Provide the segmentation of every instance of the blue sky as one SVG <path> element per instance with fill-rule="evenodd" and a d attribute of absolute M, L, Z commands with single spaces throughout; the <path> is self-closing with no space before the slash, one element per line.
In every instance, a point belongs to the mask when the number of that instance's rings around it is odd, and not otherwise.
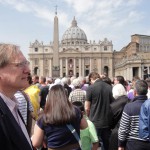
<path fill-rule="evenodd" d="M 13 43 L 19 45 L 24 54 L 27 56 L 28 51 L 30 42 L 34 42 L 37 39 L 40 43 L 42 40 L 44 44 L 48 44 L 49 42 L 53 41 L 53 22 L 55 14 L 55 6 L 58 6 L 57 13 L 58 11 L 59 25 L 59 40 L 61 41 L 63 33 L 71 26 L 71 22 L 75 16 L 79 27 L 84 30 L 87 36 L 88 41 L 93 40 L 97 41 L 107 38 L 113 42 L 113 49 L 118 50 L 125 46 L 130 42 L 132 34 L 139 34 L 150 35 L 150 20 L 149 18 L 150 14 L 150 10 L 149 8 L 150 4 L 150 0 L 0 0 L 0 42 L 7 43 Z"/>

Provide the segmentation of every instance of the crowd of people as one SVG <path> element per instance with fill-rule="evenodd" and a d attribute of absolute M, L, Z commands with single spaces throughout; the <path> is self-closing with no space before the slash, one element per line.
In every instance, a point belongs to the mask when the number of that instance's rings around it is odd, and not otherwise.
<path fill-rule="evenodd" d="M 48 150 L 98 150 L 99 146 L 103 150 L 150 150 L 150 144 L 150 79 L 142 80 L 137 76 L 133 77 L 132 81 L 125 80 L 123 76 L 115 76 L 112 81 L 107 75 L 101 75 L 96 72 L 92 72 L 86 77 L 67 77 L 59 78 L 39 76 L 30 74 L 30 69 L 28 60 L 24 56 L 18 46 L 11 44 L 0 44 L 0 133 L 1 149 L 12 150 Z"/>

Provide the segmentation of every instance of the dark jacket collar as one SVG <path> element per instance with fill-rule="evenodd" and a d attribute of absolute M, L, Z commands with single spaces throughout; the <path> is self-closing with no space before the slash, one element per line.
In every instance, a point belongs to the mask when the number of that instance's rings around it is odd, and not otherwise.
<path fill-rule="evenodd" d="M 98 78 L 99 79 L 96 79 L 94 83 L 102 81 L 102 80 Z"/>
<path fill-rule="evenodd" d="M 132 101 L 141 100 L 147 100 L 148 99 L 146 95 L 138 95 L 140 96 L 136 96 Z"/>
<path fill-rule="evenodd" d="M 0 126 L 4 126 L 3 131 L 6 131 L 4 135 L 6 136 L 4 137 L 8 137 L 9 141 L 11 141 L 12 145 L 10 146 L 11 148 L 11 150 L 32 150 L 32 149 L 26 138 L 24 134 L 14 117 L 5 103 L 1 97 L 0 98 Z M 14 144 L 15 148 L 13 148 L 13 146 Z"/>

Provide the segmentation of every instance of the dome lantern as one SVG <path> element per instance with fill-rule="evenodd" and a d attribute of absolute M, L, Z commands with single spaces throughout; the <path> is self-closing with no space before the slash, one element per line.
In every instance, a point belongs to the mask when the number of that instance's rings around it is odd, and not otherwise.
<path fill-rule="evenodd" d="M 70 27 L 77 27 L 77 21 L 75 19 L 75 15 L 74 18 L 72 22 L 72 26 Z"/>

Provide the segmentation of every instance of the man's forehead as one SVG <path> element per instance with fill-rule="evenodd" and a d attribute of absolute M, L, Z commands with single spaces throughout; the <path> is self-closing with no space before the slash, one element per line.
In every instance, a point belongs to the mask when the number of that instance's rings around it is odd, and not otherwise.
<path fill-rule="evenodd" d="M 20 61 L 18 62 L 22 61 L 26 60 L 26 59 L 22 53 L 23 52 L 19 52 L 19 53 L 13 56 L 12 55 L 11 61 L 18 61 L 16 62 Z"/>

